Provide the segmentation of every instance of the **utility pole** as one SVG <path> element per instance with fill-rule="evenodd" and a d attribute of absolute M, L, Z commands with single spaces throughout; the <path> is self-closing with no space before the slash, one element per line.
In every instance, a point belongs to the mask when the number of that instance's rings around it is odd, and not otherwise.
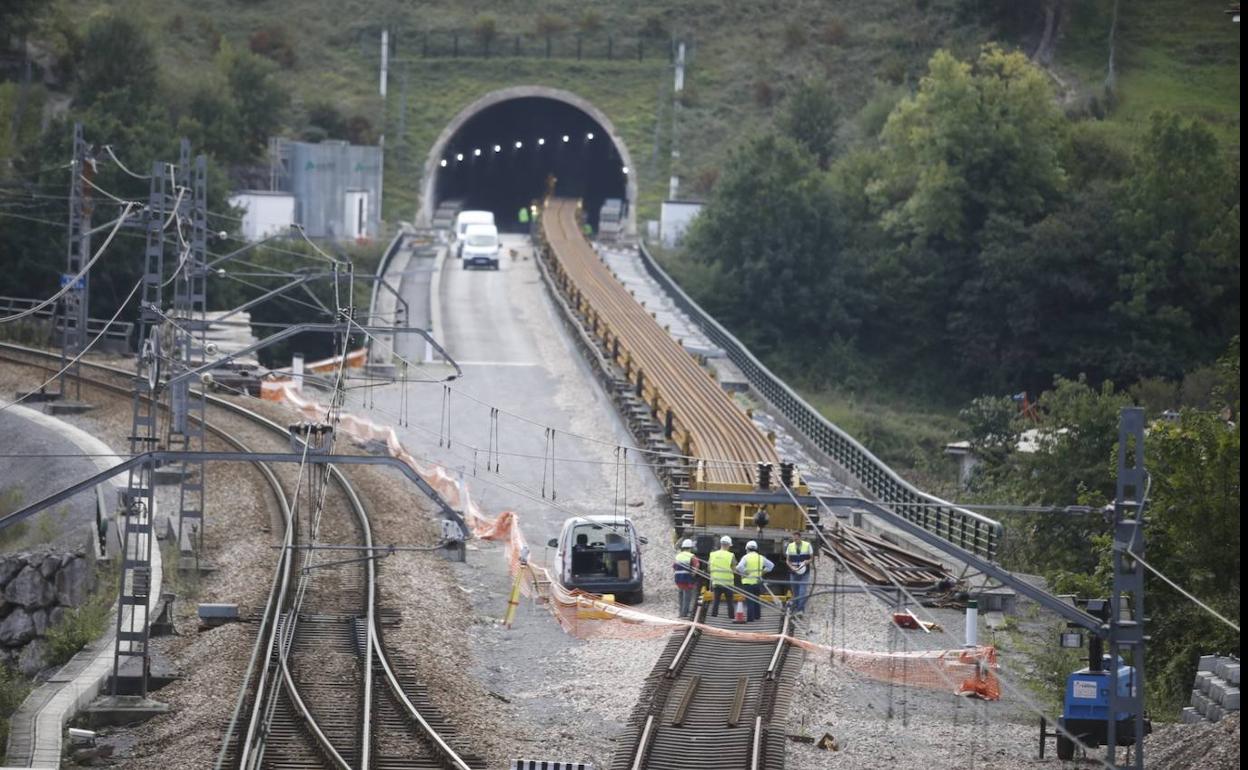
<path fill-rule="evenodd" d="M 90 226 L 93 204 L 90 192 L 84 181 L 93 172 L 93 161 L 84 138 L 82 123 L 74 123 L 73 156 L 70 167 L 69 212 L 66 271 L 60 279 L 63 287 L 76 276 L 90 260 Z M 58 397 L 66 400 L 69 396 L 69 383 L 73 383 L 74 399 L 81 399 L 80 365 L 75 359 L 86 346 L 89 296 L 89 276 L 84 274 L 62 298 L 60 322 L 62 334 L 61 373 L 58 379 Z"/>
<path fill-rule="evenodd" d="M 676 200 L 679 194 L 680 178 L 676 169 L 680 156 L 678 142 L 679 116 L 681 108 L 681 95 L 684 88 L 686 47 L 684 41 L 677 44 L 675 67 L 671 132 L 671 149 L 670 154 L 672 166 L 669 178 L 668 200 Z"/>
<path fill-rule="evenodd" d="M 177 211 L 178 240 L 178 272 L 174 281 L 171 363 L 171 376 L 206 360 L 206 241 L 207 235 L 206 158 L 202 155 L 196 157 L 192 166 L 189 140 L 182 139 L 176 183 L 182 194 Z M 193 551 L 197 566 L 203 550 L 204 506 L 206 476 L 205 462 L 192 460 L 183 463 L 179 479 L 178 552 Z M 190 400 L 190 381 L 181 379 L 170 387 L 170 419 L 167 442 L 171 450 L 204 451 L 205 407 L 203 399 Z M 181 234 L 185 223 L 189 224 L 189 238 Z"/>
<path fill-rule="evenodd" d="M 1144 410 L 1138 406 L 1121 410 L 1117 459 L 1118 475 L 1112 515 L 1113 533 L 1113 579 L 1106 638 L 1109 646 L 1111 679 L 1107 733 L 1107 763 L 1116 768 L 1118 713 L 1130 713 L 1134 745 L 1131 768 L 1144 769 L 1144 717 L 1145 645 L 1144 568 L 1139 559 L 1145 557 L 1144 519 L 1143 514 L 1148 484 L 1148 476 L 1144 466 Z M 1127 683 L 1125 695 L 1119 693 L 1120 656 L 1128 652 L 1133 670 L 1133 681 Z M 1122 611 L 1129 608 L 1130 618 L 1124 621 Z"/>
<path fill-rule="evenodd" d="M 127 489 L 122 493 L 123 530 L 120 579 L 111 695 L 118 696 L 123 657 L 140 659 L 139 695 L 146 698 L 149 672 L 148 636 L 151 592 L 151 559 L 154 537 L 155 491 L 155 463 L 148 461 L 128 471 Z M 165 240 L 164 233 L 168 204 L 164 163 L 154 160 L 151 170 L 138 330 L 139 345 L 134 383 L 132 428 L 129 437 L 129 454 L 136 455 L 156 450 L 159 442 L 157 396 L 162 354 L 159 327 L 162 317 L 163 270 Z"/>

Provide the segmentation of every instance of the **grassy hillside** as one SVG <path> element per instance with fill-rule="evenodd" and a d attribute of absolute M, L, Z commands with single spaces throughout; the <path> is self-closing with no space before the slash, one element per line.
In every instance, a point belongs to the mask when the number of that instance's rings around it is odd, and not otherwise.
<path fill-rule="evenodd" d="M 990 36 L 961 0 L 767 0 L 753 3 L 641 0 L 587 4 L 577 0 L 426 2 L 403 0 L 219 0 L 210 4 L 181 0 L 58 0 L 54 17 L 44 27 L 81 27 L 92 12 L 104 6 L 122 6 L 147 23 L 158 45 L 161 70 L 172 82 L 190 84 L 200 77 L 223 41 L 237 48 L 266 46 L 294 97 L 287 125 L 295 135 L 306 125 L 308 108 L 325 102 L 387 135 L 386 217 L 411 219 L 427 150 L 443 126 L 475 98 L 494 89 L 517 84 L 540 84 L 572 90 L 598 105 L 618 127 L 638 166 L 642 217 L 654 217 L 673 170 L 684 178 L 683 194 L 702 195 L 714 182 L 721 157 L 745 135 L 769 122 L 774 108 L 798 80 L 809 77 L 827 78 L 844 98 L 847 115 L 856 112 L 881 83 L 913 82 L 934 49 L 944 46 L 966 54 Z M 673 109 L 672 70 L 667 54 L 675 38 L 688 43 L 686 90 L 677 109 Z M 391 29 L 393 54 L 388 103 L 383 106 L 377 89 L 380 31 Z M 455 31 L 461 36 L 461 57 L 422 56 L 424 35 L 447 37 Z M 619 41 L 618 58 L 633 53 L 638 38 L 644 41 L 645 59 L 606 61 L 602 54 L 607 36 Z M 557 58 L 511 57 L 517 37 L 528 51 L 540 49 L 549 32 Z M 479 31 L 484 24 L 495 28 L 495 57 L 480 56 Z M 584 38 L 587 58 L 579 62 L 572 54 L 577 36 Z M 671 159 L 673 135 L 680 157 Z"/>
<path fill-rule="evenodd" d="M 1202 118 L 1211 125 L 1224 145 L 1239 148 L 1240 126 L 1239 28 L 1223 13 L 1228 4 L 1217 0 L 1135 0 L 1119 3 L 1116 34 L 1116 90 L 1105 119 L 1104 129 L 1128 142 L 1142 134 L 1153 111 L 1166 110 Z M 1067 77 L 1078 101 L 1102 97 L 1107 73 L 1110 31 L 1115 0 L 1081 0 L 1071 3 L 1072 13 L 1057 52 L 1057 72 Z"/>

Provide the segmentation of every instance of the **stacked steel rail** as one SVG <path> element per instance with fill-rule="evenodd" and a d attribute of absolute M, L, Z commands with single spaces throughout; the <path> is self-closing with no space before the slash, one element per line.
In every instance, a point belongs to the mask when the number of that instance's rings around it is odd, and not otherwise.
<path fill-rule="evenodd" d="M 802 651 L 785 640 L 791 626 L 788 614 L 765 605 L 761 619 L 747 627 L 750 631 L 778 633 L 778 639 L 748 640 L 714 634 L 691 624 L 684 635 L 673 635 L 649 677 L 625 731 L 618 737 L 610 770 L 777 770 L 784 767 L 785 722 L 791 704 L 795 676 L 801 665 Z M 726 617 L 707 618 L 705 605 L 699 604 L 695 617 L 699 621 L 721 629 L 731 625 Z"/>
<path fill-rule="evenodd" d="M 873 584 L 883 586 L 901 585 L 913 591 L 928 588 L 952 578 L 946 568 L 936 561 L 926 558 L 859 529 L 849 530 L 838 524 L 825 531 L 827 545 L 820 544 L 820 549 L 839 562 L 843 563 L 861 578 Z"/>
<path fill-rule="evenodd" d="M 375 559 L 362 559 L 343 576 L 323 581 L 309 592 L 313 601 L 292 612 L 293 594 L 309 551 L 297 548 L 295 514 L 272 468 L 257 462 L 282 511 L 285 529 L 269 598 L 261 615 L 256 642 L 216 767 L 275 768 L 399 768 L 468 770 L 481 766 L 430 699 L 411 665 L 385 648 L 381 629 L 396 616 L 378 607 Z M 345 475 L 331 464 L 329 474 L 339 494 L 338 507 L 351 516 L 351 537 L 368 553 L 373 544 L 367 509 Z M 0 358 L 50 371 L 54 353 L 0 342 Z M 207 404 L 234 413 L 287 440 L 289 429 L 226 399 L 200 394 Z M 130 386 L 82 377 L 85 384 L 123 396 L 131 394 Z M 246 445 L 217 426 L 207 425 L 207 429 L 242 452 L 250 451 Z M 128 380 L 132 374 L 117 368 L 84 362 L 82 367 Z M 325 666 L 331 656 L 346 665 L 333 668 Z M 331 680 L 335 677 L 350 684 L 346 688 Z M 342 568 L 336 567 L 313 571 L 327 573 Z"/>
<path fill-rule="evenodd" d="M 577 311 L 586 318 L 591 333 L 601 342 L 655 414 L 665 423 L 669 435 L 683 454 L 716 459 L 706 464 L 707 481 L 753 484 L 756 463 L 779 463 L 774 446 L 688 352 L 676 342 L 619 282 L 581 234 L 576 200 L 550 199 L 543 215 L 543 232 L 552 252 L 555 280 Z"/>

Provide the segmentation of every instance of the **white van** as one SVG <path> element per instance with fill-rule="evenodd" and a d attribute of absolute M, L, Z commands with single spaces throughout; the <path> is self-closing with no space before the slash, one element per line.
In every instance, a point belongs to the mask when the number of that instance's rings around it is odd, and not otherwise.
<path fill-rule="evenodd" d="M 580 590 L 596 594 L 613 594 L 621 601 L 634 604 L 644 601 L 643 575 L 640 546 L 647 544 L 647 540 L 639 535 L 632 521 L 626 516 L 589 515 L 571 517 L 564 522 L 560 536 L 549 541 L 548 546 L 556 549 L 555 577 L 564 588 Z"/>
<path fill-rule="evenodd" d="M 496 225 L 493 213 L 489 211 L 471 210 L 460 211 L 456 217 L 452 233 L 452 246 L 455 250 L 455 256 L 462 258 L 464 241 L 467 228 L 472 225 Z"/>
<path fill-rule="evenodd" d="M 471 224 L 466 229 L 460 243 L 460 247 L 463 270 L 471 267 L 482 266 L 496 270 L 499 270 L 499 256 L 502 249 L 497 229 L 493 224 Z"/>

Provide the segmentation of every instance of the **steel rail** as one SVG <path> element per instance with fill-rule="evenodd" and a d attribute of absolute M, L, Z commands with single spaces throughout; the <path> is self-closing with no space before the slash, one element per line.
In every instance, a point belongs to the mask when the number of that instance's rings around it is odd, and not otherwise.
<path fill-rule="evenodd" d="M 275 571 L 274 588 L 281 587 L 276 595 L 271 592 L 263 616 L 269 624 L 268 642 L 265 646 L 266 659 L 270 659 L 278 640 L 278 618 L 289 587 L 289 573 L 293 562 L 290 548 L 283 548 Z M 257 767 L 262 759 L 267 730 L 257 737 L 256 732 L 263 720 L 257 720 L 262 706 L 267 703 L 263 695 L 268 677 L 267 665 L 258 685 L 245 741 L 240 746 L 239 767 Z M 300 696 L 286 665 L 285 654 L 280 656 L 284 684 L 302 721 L 331 760 L 344 770 L 350 770 L 351 766 L 335 749 Z M 200 397 L 217 407 L 230 411 L 284 436 L 288 434 L 285 428 L 260 415 L 228 401 L 201 393 Z M 293 533 L 289 503 L 274 474 L 269 468 L 267 475 L 278 485 L 272 488 L 278 493 L 286 528 L 283 545 L 290 546 Z M 9 343 L 0 343 L 0 349 L 45 358 L 53 357 L 52 353 Z M 122 395 L 131 395 L 130 388 L 83 377 L 90 385 Z M 124 370 L 98 363 L 82 362 L 85 367 L 127 378 L 134 376 Z M 208 423 L 205 428 L 242 451 L 246 451 L 239 442 L 232 441 L 223 430 Z M 259 658 L 259 644 L 265 640 L 263 623 L 249 663 L 248 672 L 252 672 L 252 666 Z M 228 730 L 216 766 L 222 767 L 232 733 Z M 235 717 L 245 698 L 248 674 L 236 706 Z M 2 355 L 8 360 L 39 368 L 43 365 Z M 252 760 L 253 741 L 259 741 L 258 750 Z M 267 468 L 263 462 L 258 465 Z M 236 721 L 232 715 L 231 724 Z"/>
<path fill-rule="evenodd" d="M 370 559 L 364 562 L 367 573 L 366 626 L 368 633 L 363 678 L 364 694 L 361 712 L 361 770 L 369 768 L 371 747 L 371 725 L 373 712 L 372 671 L 374 655 L 383 673 L 387 686 L 410 720 L 415 723 L 452 770 L 473 770 L 470 766 L 425 717 L 404 691 L 377 632 L 376 597 L 376 562 Z M 293 564 L 293 540 L 292 510 L 279 481 L 268 464 L 257 462 L 257 466 L 265 476 L 281 506 L 286 532 L 262 624 L 216 766 L 224 767 L 229 745 L 262 649 L 269 660 L 278 641 L 280 609 L 288 592 Z M 343 768 L 353 767 L 332 744 L 298 691 L 283 651 L 279 657 L 283 685 L 302 721 L 330 760 Z M 262 760 L 267 730 L 256 736 L 263 720 L 259 719 L 265 699 L 256 696 L 244 741 L 240 744 L 239 767 L 258 766 Z M 355 489 L 341 470 L 331 464 L 328 468 L 331 476 L 346 496 L 364 536 L 365 546 L 372 549 L 373 541 L 367 510 Z M 200 393 L 207 403 L 236 414 L 284 437 L 289 433 L 284 426 L 230 401 Z M 240 451 L 250 451 L 244 444 L 217 426 L 205 424 L 206 428 Z M 0 348 L 41 357 L 52 357 L 49 352 L 1 342 Z M 129 372 L 98 363 L 84 362 L 84 366 L 120 376 L 131 377 Z M 92 385 L 128 396 L 130 389 L 97 380 L 88 380 Z M 265 666 L 255 688 L 258 694 L 266 690 L 269 668 Z M 33 366 L 42 365 L 0 355 L 11 360 Z M 255 758 L 251 759 L 255 740 L 260 742 Z"/>
<path fill-rule="evenodd" d="M 597 337 L 643 396 L 649 407 L 661 416 L 670 411 L 676 440 L 685 453 L 732 460 L 740 464 L 724 466 L 710 465 L 704 469 L 708 480 L 751 483 L 754 462 L 779 462 L 774 447 L 704 369 L 655 320 L 620 283 L 582 237 L 576 223 L 576 204 L 566 199 L 549 200 L 543 222 L 544 233 L 551 252 L 557 282 L 577 311 L 586 317 L 592 334 Z"/>

